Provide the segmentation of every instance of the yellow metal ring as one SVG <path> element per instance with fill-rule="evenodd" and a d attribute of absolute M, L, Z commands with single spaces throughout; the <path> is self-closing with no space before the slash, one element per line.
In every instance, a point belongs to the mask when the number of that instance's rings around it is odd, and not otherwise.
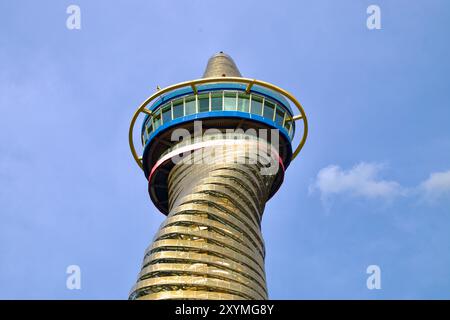
<path fill-rule="evenodd" d="M 297 108 L 299 110 L 300 114 L 293 117 L 293 121 L 303 120 L 303 134 L 301 139 L 292 156 L 292 160 L 294 160 L 304 145 L 305 144 L 308 132 L 308 124 L 305 112 L 299 101 L 291 94 L 285 90 L 278 87 L 270 83 L 254 79 L 237 77 L 217 77 L 215 78 L 205 78 L 183 82 L 159 90 L 145 100 L 135 112 L 130 123 L 129 134 L 129 144 L 133 157 L 141 169 L 143 169 L 142 158 L 139 157 L 134 146 L 133 136 L 134 126 L 137 119 L 140 113 L 151 114 L 151 111 L 145 108 L 149 103 L 165 93 L 184 87 L 191 86 L 195 92 L 196 90 L 196 85 L 221 82 L 235 82 L 248 84 L 246 91 L 249 91 L 253 85 L 258 85 L 270 89 L 279 93 L 290 100 Z"/>

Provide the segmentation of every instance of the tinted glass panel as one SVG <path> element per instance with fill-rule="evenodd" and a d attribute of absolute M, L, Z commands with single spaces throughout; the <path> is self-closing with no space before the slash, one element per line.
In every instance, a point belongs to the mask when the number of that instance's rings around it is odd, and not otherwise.
<path fill-rule="evenodd" d="M 245 94 L 239 94 L 238 97 L 238 111 L 249 112 L 249 95 Z"/>
<path fill-rule="evenodd" d="M 148 121 L 147 124 L 147 129 L 146 127 L 147 135 L 151 135 L 150 134 L 152 131 L 152 126 L 151 121 Z"/>
<path fill-rule="evenodd" d="M 293 120 L 288 119 L 290 120 L 286 119 L 285 126 L 284 126 L 289 133 L 291 127 L 292 121 Z"/>
<path fill-rule="evenodd" d="M 199 108 L 199 112 L 208 112 L 209 110 L 209 94 L 198 95 Z"/>
<path fill-rule="evenodd" d="M 155 114 L 153 118 L 153 122 L 155 130 L 161 125 L 161 117 L 160 110 L 158 110 Z"/>
<path fill-rule="evenodd" d="M 196 113 L 196 104 L 195 97 L 187 97 L 185 100 L 185 109 L 186 115 L 192 114 Z"/>
<path fill-rule="evenodd" d="M 275 106 L 272 102 L 265 100 L 264 105 L 264 112 L 263 116 L 268 119 L 271 120 L 273 120 L 274 110 L 274 106 Z"/>
<path fill-rule="evenodd" d="M 170 106 L 163 107 L 162 111 L 163 115 L 163 124 L 168 122 L 171 121 L 171 106 L 169 105 Z"/>
<path fill-rule="evenodd" d="M 175 101 L 173 104 L 173 119 L 178 118 L 183 116 L 183 100 L 182 99 Z"/>
<path fill-rule="evenodd" d="M 211 96 L 211 110 L 214 111 L 218 111 L 222 110 L 222 94 L 221 92 L 219 93 L 212 93 Z"/>
<path fill-rule="evenodd" d="M 257 114 L 260 115 L 262 114 L 262 98 L 254 95 L 252 95 L 251 108 L 251 113 Z"/>
<path fill-rule="evenodd" d="M 278 106 L 277 106 L 275 118 L 275 122 L 279 125 L 282 126 L 283 124 L 284 115 L 284 111 Z"/>
<path fill-rule="evenodd" d="M 236 109 L 236 93 L 234 93 L 226 92 L 224 96 L 224 109 L 227 110 L 231 110 L 235 111 Z"/>

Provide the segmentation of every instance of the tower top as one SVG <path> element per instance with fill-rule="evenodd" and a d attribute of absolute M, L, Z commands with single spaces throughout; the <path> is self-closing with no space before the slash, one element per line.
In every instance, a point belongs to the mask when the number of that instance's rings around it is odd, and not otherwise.
<path fill-rule="evenodd" d="M 242 77 L 235 63 L 231 57 L 222 51 L 213 55 L 208 61 L 207 66 L 203 75 L 203 78 L 222 77 Z"/>
<path fill-rule="evenodd" d="M 231 128 L 246 130 L 251 129 L 277 129 L 280 134 L 279 144 L 280 148 L 278 152 L 282 166 L 286 169 L 290 163 L 299 153 L 306 141 L 308 129 L 307 119 L 303 108 L 294 96 L 285 90 L 270 83 L 260 80 L 242 77 L 233 59 L 222 51 L 213 55 L 209 60 L 202 78 L 178 83 L 164 88 L 160 88 L 144 101 L 135 112 L 130 123 L 129 136 L 129 142 L 132 155 L 139 167 L 144 170 L 145 175 L 149 181 L 150 194 L 152 199 L 161 211 L 166 212 L 168 204 L 167 188 L 164 188 L 169 171 L 162 167 L 173 165 L 170 159 L 171 152 L 177 153 L 171 140 L 174 129 L 183 129 L 194 134 L 196 121 L 201 121 L 205 124 L 204 129 L 215 128 L 224 131 Z M 136 150 L 134 140 L 134 131 L 136 122 L 139 116 L 144 116 L 140 137 L 143 149 L 141 154 Z M 300 121 L 303 129 L 302 134 L 296 147 L 292 147 L 295 133 L 296 121 Z M 299 112 L 296 116 L 290 106 L 294 105 Z"/>

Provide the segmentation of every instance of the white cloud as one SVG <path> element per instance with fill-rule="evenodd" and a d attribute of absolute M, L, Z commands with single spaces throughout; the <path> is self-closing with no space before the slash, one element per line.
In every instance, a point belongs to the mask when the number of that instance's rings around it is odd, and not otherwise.
<path fill-rule="evenodd" d="M 428 179 L 421 183 L 420 188 L 421 194 L 424 199 L 428 201 L 433 202 L 440 198 L 447 196 L 450 196 L 450 170 L 448 171 L 431 173 Z"/>
<path fill-rule="evenodd" d="M 320 170 L 315 180 L 310 186 L 310 194 L 317 190 L 320 192 L 322 201 L 327 201 L 332 195 L 350 195 L 356 197 L 361 197 L 371 199 L 391 199 L 399 195 L 403 195 L 405 191 L 400 184 L 394 181 L 382 180 L 379 176 L 380 171 L 385 167 L 381 164 L 360 162 L 349 170 L 345 170 L 336 165 L 330 165 Z"/>

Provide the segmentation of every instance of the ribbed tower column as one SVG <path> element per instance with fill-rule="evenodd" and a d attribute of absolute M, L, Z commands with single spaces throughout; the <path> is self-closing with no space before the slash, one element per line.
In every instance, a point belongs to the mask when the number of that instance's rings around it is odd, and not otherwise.
<path fill-rule="evenodd" d="M 214 163 L 205 164 L 205 158 L 192 153 L 171 169 L 169 176 L 169 214 L 157 233 L 152 244 L 146 251 L 142 268 L 137 284 L 133 287 L 130 298 L 135 299 L 267 299 L 267 294 L 264 263 L 265 249 L 260 227 L 262 215 L 274 175 L 262 174 L 263 164 L 259 160 L 252 164 L 241 162 L 251 162 L 242 153 L 234 148 L 227 148 L 220 157 L 215 154 Z M 233 139 L 241 147 L 250 141 L 242 137 L 241 141 Z M 242 161 L 236 161 L 240 156 Z M 196 152 L 206 151 L 201 149 Z"/>

